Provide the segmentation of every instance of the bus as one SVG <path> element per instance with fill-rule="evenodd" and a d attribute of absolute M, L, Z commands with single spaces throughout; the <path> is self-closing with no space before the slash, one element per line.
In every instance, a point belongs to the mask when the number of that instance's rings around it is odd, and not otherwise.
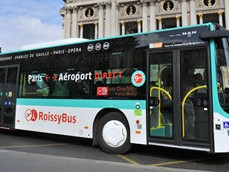
<path fill-rule="evenodd" d="M 212 153 L 218 153 L 229 152 L 229 46 L 228 42 L 229 32 L 219 25 L 211 23 L 207 23 L 199 25 L 175 28 L 94 40 L 89 40 L 53 46 L 35 48 L 0 54 L 0 125 L 1 129 L 21 130 L 78 137 L 93 139 L 93 145 L 98 145 L 103 151 L 118 154 L 127 153 L 133 144 L 150 145 L 204 151 Z"/>

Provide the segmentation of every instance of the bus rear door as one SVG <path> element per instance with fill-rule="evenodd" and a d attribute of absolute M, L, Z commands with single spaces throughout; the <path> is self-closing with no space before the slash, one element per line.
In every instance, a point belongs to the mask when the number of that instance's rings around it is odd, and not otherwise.
<path fill-rule="evenodd" d="M 18 81 L 19 67 L 17 66 L 1 66 L 0 69 L 0 126 L 3 127 L 10 128 L 14 127 L 15 121 L 15 113 L 16 103 L 17 89 Z"/>

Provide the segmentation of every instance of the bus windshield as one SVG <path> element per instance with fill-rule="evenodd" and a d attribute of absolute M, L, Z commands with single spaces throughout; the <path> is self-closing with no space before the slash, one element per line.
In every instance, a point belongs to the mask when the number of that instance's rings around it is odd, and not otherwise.
<path fill-rule="evenodd" d="M 229 41 L 227 38 L 224 38 L 216 40 L 217 54 L 217 83 L 219 99 L 221 105 L 224 110 L 229 113 Z"/>

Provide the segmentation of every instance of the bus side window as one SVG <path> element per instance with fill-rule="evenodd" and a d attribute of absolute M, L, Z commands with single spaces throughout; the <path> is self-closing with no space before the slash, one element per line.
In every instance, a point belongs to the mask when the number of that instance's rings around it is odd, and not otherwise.
<path fill-rule="evenodd" d="M 43 81 L 41 88 L 40 88 L 36 90 L 37 94 L 43 97 L 45 97 L 49 96 L 50 89 L 47 82 L 45 81 Z"/>
<path fill-rule="evenodd" d="M 69 89 L 67 83 L 68 82 L 62 81 L 58 81 L 58 80 L 54 82 L 54 87 L 52 96 L 53 95 L 55 97 L 68 97 L 69 95 Z"/>
<path fill-rule="evenodd" d="M 20 96 L 27 97 L 37 97 L 42 96 L 43 92 L 41 89 L 44 88 L 45 85 L 42 84 L 44 84 L 44 80 L 42 78 L 47 74 L 43 73 L 25 73 L 21 75 L 21 87 Z M 47 89 L 45 95 L 46 97 L 48 94 Z"/>

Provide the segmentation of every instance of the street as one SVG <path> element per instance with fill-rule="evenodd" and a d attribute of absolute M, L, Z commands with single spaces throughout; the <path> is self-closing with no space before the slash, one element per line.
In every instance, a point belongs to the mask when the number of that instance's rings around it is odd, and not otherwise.
<path fill-rule="evenodd" d="M 19 131 L 15 132 L 7 131 L 0 131 L 0 171 L 8 172 L 9 171 L 49 171 L 103 171 L 129 171 L 133 172 L 142 171 L 185 171 L 184 169 L 188 170 L 213 171 L 228 171 L 229 167 L 229 154 L 218 154 L 214 155 L 203 152 L 166 148 L 153 146 L 148 146 L 134 145 L 130 152 L 124 155 L 115 155 L 104 153 L 97 147 L 93 147 L 91 140 L 69 137 L 43 134 L 31 132 L 25 132 Z"/>

